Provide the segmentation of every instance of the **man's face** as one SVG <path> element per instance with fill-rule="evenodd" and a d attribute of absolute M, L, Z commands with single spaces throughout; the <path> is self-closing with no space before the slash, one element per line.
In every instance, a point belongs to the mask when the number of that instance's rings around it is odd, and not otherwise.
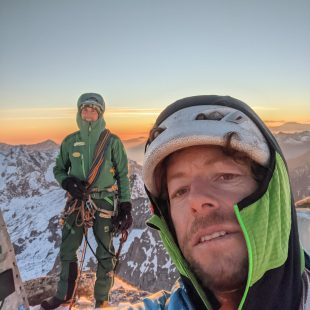
<path fill-rule="evenodd" d="M 223 153 L 221 148 L 213 146 L 193 146 L 172 154 L 168 161 L 167 174 L 167 182 L 171 216 L 175 229 L 179 245 L 184 256 L 191 266 L 194 272 L 203 285 L 214 291 L 229 291 L 242 288 L 247 278 L 248 258 L 246 244 L 240 227 L 233 211 L 233 205 L 255 191 L 257 184 L 252 176 L 249 165 L 242 162 L 237 162 Z"/>
<path fill-rule="evenodd" d="M 82 119 L 89 122 L 93 122 L 97 120 L 99 116 L 97 110 L 94 108 L 85 106 L 81 111 L 81 115 Z"/>

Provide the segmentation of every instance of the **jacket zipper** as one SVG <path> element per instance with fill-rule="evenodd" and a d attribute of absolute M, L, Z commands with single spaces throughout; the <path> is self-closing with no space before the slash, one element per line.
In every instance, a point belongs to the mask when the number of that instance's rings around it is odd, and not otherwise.
<path fill-rule="evenodd" d="M 85 180 L 86 178 L 85 168 L 84 161 L 84 157 L 82 153 L 81 156 L 82 169 L 84 177 Z"/>
<path fill-rule="evenodd" d="M 91 123 L 89 123 L 89 127 L 88 138 L 89 138 L 88 141 L 89 139 L 88 144 L 88 166 L 89 164 L 88 168 L 88 172 L 89 174 L 90 166 L 91 159 L 90 157 L 90 153 L 91 137 L 91 132 L 92 128 L 91 127 Z"/>
<path fill-rule="evenodd" d="M 250 284 L 252 279 L 253 269 L 253 252 L 251 244 L 249 235 L 247 230 L 242 219 L 238 205 L 234 205 L 234 212 L 236 216 L 243 233 L 246 243 L 248 251 L 248 276 L 246 286 L 240 303 L 238 307 L 238 310 L 242 310 L 244 304 L 248 294 L 250 288 Z"/>

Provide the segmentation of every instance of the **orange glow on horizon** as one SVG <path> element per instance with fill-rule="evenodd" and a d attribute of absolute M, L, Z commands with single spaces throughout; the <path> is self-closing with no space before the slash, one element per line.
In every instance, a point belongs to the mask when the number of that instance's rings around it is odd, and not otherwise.
<path fill-rule="evenodd" d="M 34 144 L 48 140 L 52 140 L 58 144 L 60 144 L 66 136 L 78 130 L 75 119 L 64 122 L 63 120 L 41 121 L 25 121 L 13 124 L 12 120 L 9 124 L 2 124 L 7 130 L 1 130 L 0 135 L 0 143 L 13 144 L 11 145 L 26 144 Z M 148 121 L 145 125 L 140 121 L 141 125 L 137 120 L 134 122 L 124 122 L 120 123 L 115 120 L 112 122 L 107 121 L 107 128 L 109 129 L 123 140 L 127 140 L 139 137 L 147 137 L 152 124 Z"/>
<path fill-rule="evenodd" d="M 45 107 L 41 108 L 19 109 L 10 109 L 4 110 L 0 120 L 1 127 L 5 128 L 0 130 L 0 142 L 10 144 L 33 144 L 48 140 L 51 140 L 59 144 L 68 135 L 78 130 L 76 122 L 76 112 L 75 108 L 70 108 Z M 159 109 L 145 108 L 108 108 L 104 116 L 106 123 L 106 127 L 123 140 L 127 140 L 139 137 L 147 137 L 148 133 L 160 111 Z"/>
<path fill-rule="evenodd" d="M 1 130 L 0 131 L 0 142 L 10 144 L 33 144 L 48 140 L 50 139 L 59 144 L 67 135 L 78 130 L 76 123 L 75 109 L 71 108 L 43 108 L 41 109 L 34 109 L 6 110 L 0 117 Z M 127 140 L 140 137 L 147 137 L 161 109 L 116 108 L 109 108 L 104 115 L 107 126 L 113 133 L 117 135 L 123 140 Z M 272 127 L 278 126 L 289 121 L 289 118 L 283 117 L 277 119 L 274 114 L 262 111 L 260 116 L 264 119 L 267 126 Z M 299 120 L 300 123 L 310 123 L 310 121 Z"/>
<path fill-rule="evenodd" d="M 73 123 L 70 122 L 69 124 L 60 126 L 55 125 L 50 127 L 44 126 L 40 127 L 32 128 L 26 126 L 21 129 L 16 127 L 11 129 L 6 132 L 2 132 L 0 138 L 0 142 L 3 143 L 15 145 L 22 144 L 34 144 L 48 140 L 52 140 L 58 144 L 60 144 L 65 137 L 70 134 L 78 130 L 77 126 Z M 113 133 L 120 137 L 123 140 L 127 140 L 142 137 L 146 138 L 148 136 L 151 126 L 144 126 L 136 127 L 131 124 L 127 123 L 126 125 L 120 126 L 113 125 L 107 126 L 111 131 Z M 269 127 L 273 127 L 281 125 L 285 122 L 282 121 L 265 121 L 266 125 Z"/>
<path fill-rule="evenodd" d="M 6 134 L 2 133 L 0 137 L 0 143 L 13 144 L 11 145 L 26 144 L 34 144 L 48 140 L 52 140 L 58 144 L 60 144 L 66 136 L 78 130 L 76 126 L 69 126 L 65 128 L 54 128 L 43 128 L 39 130 L 28 128 L 29 129 L 24 128 L 21 132 L 16 127 L 15 131 L 11 130 Z M 147 137 L 149 132 L 147 129 L 143 130 L 143 128 L 136 130 L 129 128 L 121 130 L 120 128 L 115 128 L 112 126 L 107 126 L 111 131 L 113 133 L 120 137 L 123 140 L 127 140 L 140 137 Z"/>

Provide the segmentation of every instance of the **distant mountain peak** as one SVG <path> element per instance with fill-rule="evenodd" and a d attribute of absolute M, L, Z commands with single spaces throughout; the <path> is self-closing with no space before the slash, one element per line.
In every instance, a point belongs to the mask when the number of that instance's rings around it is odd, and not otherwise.
<path fill-rule="evenodd" d="M 269 127 L 272 132 L 274 133 L 283 132 L 288 133 L 288 132 L 292 133 L 295 132 L 310 131 L 310 124 L 308 123 L 289 122 L 287 122 L 279 126 L 271 126 Z"/>
<path fill-rule="evenodd" d="M 23 147 L 34 150 L 39 151 L 50 151 L 57 150 L 59 147 L 59 145 L 52 140 L 50 139 L 34 144 L 24 145 L 20 145 Z"/>
<path fill-rule="evenodd" d="M 50 144 L 57 145 L 57 143 L 50 139 L 47 139 L 47 140 L 37 143 L 37 146 L 39 144 L 43 144 L 41 145 L 46 144 Z"/>

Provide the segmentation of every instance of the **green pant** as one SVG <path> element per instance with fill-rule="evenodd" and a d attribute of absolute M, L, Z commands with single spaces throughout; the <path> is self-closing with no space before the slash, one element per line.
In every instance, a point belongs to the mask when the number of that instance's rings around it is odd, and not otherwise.
<path fill-rule="evenodd" d="M 112 241 L 111 224 L 111 218 L 103 218 L 99 216 L 99 212 L 96 212 L 94 221 L 93 230 L 97 243 L 96 255 L 99 261 L 97 268 L 96 279 L 94 291 L 94 296 L 96 300 L 108 300 L 108 295 L 113 283 L 113 271 L 115 263 L 115 252 Z M 76 213 L 72 213 L 66 220 L 62 232 L 62 242 L 60 248 L 60 254 L 61 270 L 57 290 L 56 297 L 63 299 L 71 298 L 69 291 L 72 286 L 72 281 L 75 281 L 72 271 L 72 262 L 77 262 L 77 257 L 76 252 L 81 244 L 83 239 L 83 227 L 78 227 L 75 225 Z"/>

